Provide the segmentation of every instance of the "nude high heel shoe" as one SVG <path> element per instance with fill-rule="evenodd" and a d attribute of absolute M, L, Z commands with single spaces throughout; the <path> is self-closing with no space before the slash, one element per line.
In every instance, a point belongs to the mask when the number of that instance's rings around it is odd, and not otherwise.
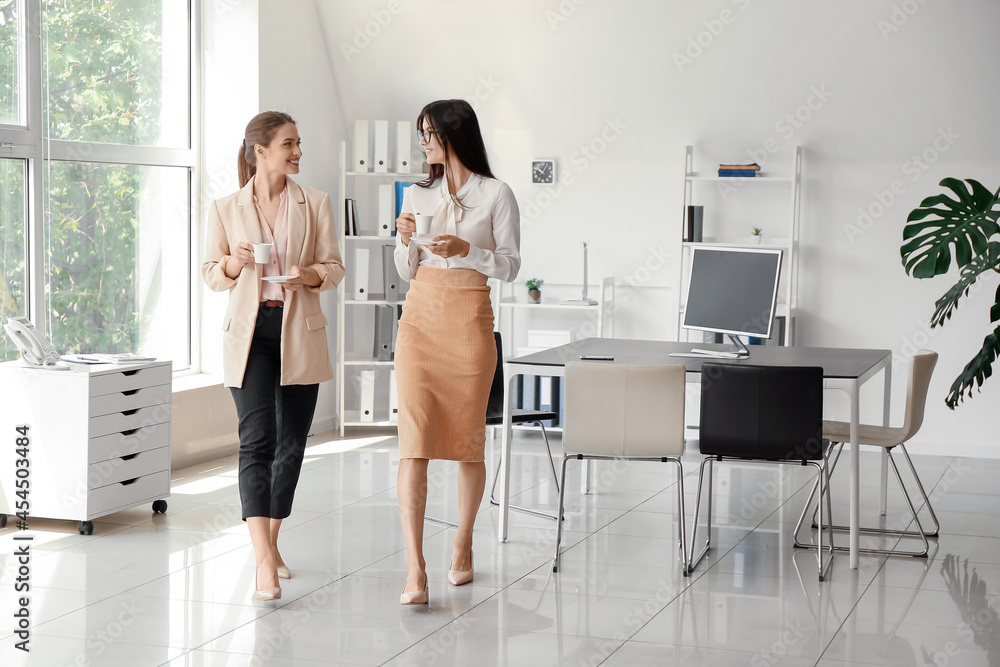
<path fill-rule="evenodd" d="M 462 571 L 449 569 L 448 576 L 448 581 L 455 586 L 461 586 L 470 583 L 473 579 L 473 569 L 471 566 L 469 571 Z M 471 563 L 473 554 L 470 553 L 470 563 Z"/>
<path fill-rule="evenodd" d="M 276 571 L 277 569 L 277 575 L 279 579 L 290 579 L 291 575 L 290 571 L 286 565 L 280 565 L 282 566 L 277 566 Z"/>
<path fill-rule="evenodd" d="M 252 597 L 252 600 L 257 601 L 277 600 L 281 598 L 281 591 L 280 587 L 276 587 L 263 589 L 257 589 L 257 570 L 255 567 L 255 592 Z"/>
<path fill-rule="evenodd" d="M 425 580 L 425 585 L 424 589 L 407 593 L 403 591 L 400 596 L 400 605 L 412 605 L 429 604 L 429 588 L 426 576 L 424 572 Z"/>

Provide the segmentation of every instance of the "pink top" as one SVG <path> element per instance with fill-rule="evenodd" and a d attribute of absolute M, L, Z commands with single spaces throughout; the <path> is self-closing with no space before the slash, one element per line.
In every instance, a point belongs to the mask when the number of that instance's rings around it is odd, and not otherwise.
<path fill-rule="evenodd" d="M 263 267 L 263 276 L 275 276 L 284 275 L 285 260 L 287 241 L 287 196 L 288 188 L 287 183 L 279 196 L 279 205 L 277 214 L 274 224 L 274 233 L 271 232 L 255 195 L 253 200 L 261 230 L 262 242 L 274 244 L 272 250 L 270 262 Z M 267 281 L 262 284 L 261 301 L 269 300 L 284 301 L 284 290 L 280 284 Z"/>

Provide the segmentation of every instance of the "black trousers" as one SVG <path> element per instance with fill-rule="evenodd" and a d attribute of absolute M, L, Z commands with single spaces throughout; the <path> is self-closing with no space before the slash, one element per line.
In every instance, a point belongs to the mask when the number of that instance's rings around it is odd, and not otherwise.
<path fill-rule="evenodd" d="M 259 310 L 241 389 L 230 387 L 239 418 L 239 485 L 243 519 L 260 516 L 281 520 L 289 516 L 304 454 L 307 435 L 312 422 L 318 395 L 318 384 L 280 386 L 281 364 L 280 352 L 282 324 L 282 308 L 262 306 Z"/>

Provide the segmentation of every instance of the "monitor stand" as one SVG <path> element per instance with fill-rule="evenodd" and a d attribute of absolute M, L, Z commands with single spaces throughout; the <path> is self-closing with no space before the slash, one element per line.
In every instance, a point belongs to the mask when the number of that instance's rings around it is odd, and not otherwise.
<path fill-rule="evenodd" d="M 688 353 L 684 352 L 672 353 L 668 356 L 683 357 L 704 358 L 739 359 L 746 359 L 750 357 L 750 352 L 746 345 L 736 336 L 732 334 L 727 334 L 728 337 L 738 350 L 734 352 L 700 349 L 695 348 Z"/>

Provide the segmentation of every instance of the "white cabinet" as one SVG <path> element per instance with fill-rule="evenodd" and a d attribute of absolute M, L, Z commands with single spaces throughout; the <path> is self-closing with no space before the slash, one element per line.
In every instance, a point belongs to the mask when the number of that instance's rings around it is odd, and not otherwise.
<path fill-rule="evenodd" d="M 346 427 L 393 426 L 395 422 L 390 413 L 392 403 L 390 378 L 394 361 L 375 358 L 377 309 L 382 308 L 384 318 L 391 308 L 392 332 L 396 330 L 399 305 L 404 301 L 407 283 L 397 280 L 395 287 L 386 285 L 385 264 L 392 259 L 386 256 L 383 249 L 395 247 L 395 237 L 389 233 L 394 226 L 396 205 L 396 182 L 419 182 L 427 177 L 424 173 L 362 172 L 347 171 L 347 142 L 341 142 L 340 197 L 338 239 L 346 269 L 345 279 L 338 292 L 337 357 L 336 378 L 339 430 L 343 437 Z M 349 198 L 355 201 L 355 234 L 346 234 L 346 202 Z M 367 254 L 362 263 L 358 261 L 358 250 Z M 392 188 L 392 196 L 387 197 L 384 185 Z M 388 223 L 389 229 L 379 229 Z"/>
<path fill-rule="evenodd" d="M 802 166 L 802 147 L 795 147 L 793 163 L 787 167 L 766 162 L 757 177 L 721 177 L 717 175 L 717 164 L 711 166 L 709 171 L 696 171 L 693 145 L 685 148 L 684 198 L 679 229 L 682 247 L 679 282 L 681 286 L 678 317 L 678 340 L 688 340 L 687 331 L 680 326 L 683 322 L 692 250 L 695 246 L 739 246 L 782 249 L 783 253 L 776 318 L 784 317 L 784 335 L 778 344 L 793 345 L 798 293 L 798 255 Z M 699 243 L 686 239 L 688 205 L 704 205 L 703 238 Z M 751 240 L 751 227 L 763 228 L 763 238 Z M 691 335 L 702 336 L 700 331 Z"/>
<path fill-rule="evenodd" d="M 153 500 L 153 511 L 164 512 L 170 491 L 171 361 L 160 361 L 122 365 L 75 366 L 69 371 L 38 370 L 17 361 L 0 364 L 0 444 L 6 452 L 0 459 L 0 514 L 13 515 L 17 507 L 14 446 L 18 426 L 28 426 L 29 448 L 29 516 L 79 521 L 79 531 L 88 534 L 93 531 L 92 519 Z"/>

